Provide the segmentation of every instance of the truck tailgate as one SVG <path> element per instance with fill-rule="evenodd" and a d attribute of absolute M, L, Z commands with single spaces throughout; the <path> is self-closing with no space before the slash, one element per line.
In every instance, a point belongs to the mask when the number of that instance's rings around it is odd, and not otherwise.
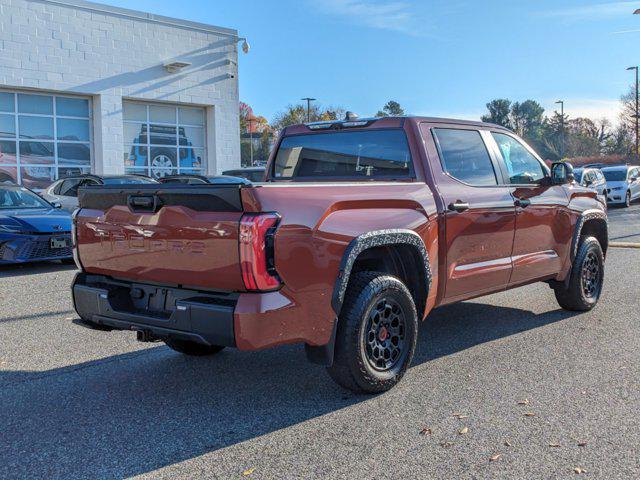
<path fill-rule="evenodd" d="M 198 289 L 232 291 L 244 289 L 240 267 L 238 241 L 240 219 L 243 213 L 239 185 L 162 185 L 150 184 L 125 186 L 120 185 L 88 187 L 80 190 L 79 201 L 80 209 L 75 218 L 78 255 L 85 271 L 129 280 L 166 285 L 178 285 Z"/>

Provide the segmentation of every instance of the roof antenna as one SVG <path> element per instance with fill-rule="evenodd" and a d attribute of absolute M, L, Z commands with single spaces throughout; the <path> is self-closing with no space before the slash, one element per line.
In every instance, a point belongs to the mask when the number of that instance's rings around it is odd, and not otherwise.
<path fill-rule="evenodd" d="M 353 112 L 349 111 L 347 111 L 345 117 L 345 121 L 354 121 L 358 119 L 359 118 L 358 115 Z"/>

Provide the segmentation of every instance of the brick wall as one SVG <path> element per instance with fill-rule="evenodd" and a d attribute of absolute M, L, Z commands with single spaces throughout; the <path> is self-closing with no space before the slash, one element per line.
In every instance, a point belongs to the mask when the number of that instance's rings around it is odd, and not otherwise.
<path fill-rule="evenodd" d="M 86 94 L 93 96 L 95 170 L 99 173 L 121 173 L 123 169 L 123 146 L 122 99 L 126 98 L 207 106 L 208 171 L 214 174 L 240 165 L 237 66 L 237 32 L 233 30 L 177 20 L 76 0 L 0 0 L 0 87 Z M 178 73 L 168 74 L 162 65 L 177 59 L 193 64 Z"/>

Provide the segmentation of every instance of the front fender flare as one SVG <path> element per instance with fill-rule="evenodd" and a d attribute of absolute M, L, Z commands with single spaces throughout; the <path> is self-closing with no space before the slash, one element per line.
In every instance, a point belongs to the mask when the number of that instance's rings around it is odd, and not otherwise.
<path fill-rule="evenodd" d="M 607 215 L 604 211 L 596 209 L 589 209 L 582 212 L 576 223 L 576 225 L 572 240 L 571 251 L 571 261 L 572 263 L 576 256 L 583 227 L 587 221 L 594 220 L 604 221 L 608 232 L 608 219 Z M 603 250 L 607 251 L 607 245 L 602 245 Z"/>

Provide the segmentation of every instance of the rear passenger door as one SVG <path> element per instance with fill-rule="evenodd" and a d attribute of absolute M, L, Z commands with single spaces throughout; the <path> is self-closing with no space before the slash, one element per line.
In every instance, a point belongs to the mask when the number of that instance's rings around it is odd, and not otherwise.
<path fill-rule="evenodd" d="M 516 224 L 512 255 L 513 261 L 513 272 L 509 284 L 513 286 L 531 281 L 554 277 L 561 269 L 569 248 L 573 232 L 571 218 L 567 210 L 568 196 L 563 185 L 552 185 L 549 179 L 549 170 L 530 148 L 513 135 L 504 131 L 492 131 L 490 135 L 494 142 L 494 147 L 505 181 L 509 185 L 516 207 Z"/>
<path fill-rule="evenodd" d="M 438 124 L 422 124 L 421 129 L 430 157 L 435 153 L 440 160 L 430 161 L 431 172 L 444 204 L 443 222 L 445 245 L 441 251 L 446 258 L 445 264 L 440 264 L 440 279 L 446 271 L 445 302 L 451 302 L 499 290 L 507 286 L 511 273 L 511 253 L 515 224 L 515 211 L 514 202 L 509 189 L 502 185 L 495 159 L 490 154 L 485 141 L 488 133 L 471 126 Z"/>

